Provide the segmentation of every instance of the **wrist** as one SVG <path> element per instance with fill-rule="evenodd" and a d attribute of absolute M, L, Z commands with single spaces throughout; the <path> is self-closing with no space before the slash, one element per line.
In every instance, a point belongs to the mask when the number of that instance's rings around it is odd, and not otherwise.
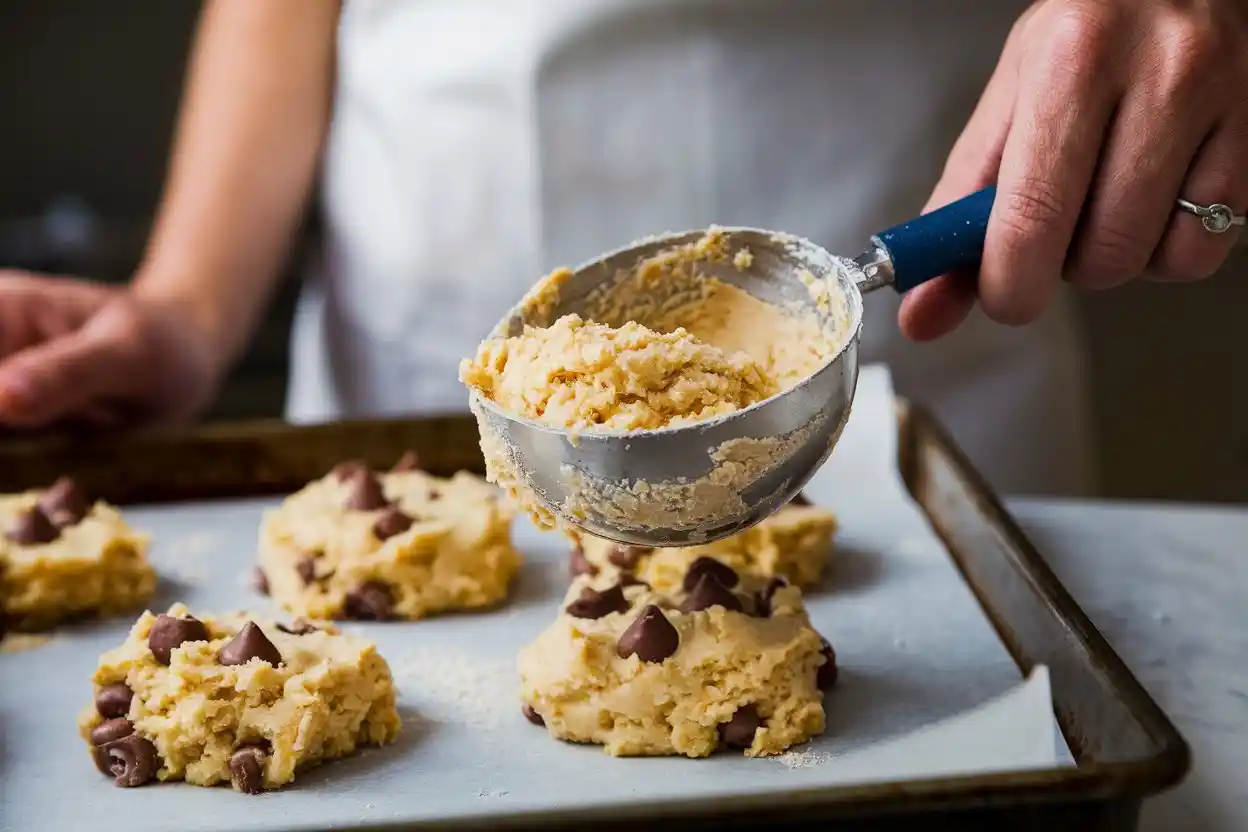
<path fill-rule="evenodd" d="M 212 285 L 210 280 L 192 278 L 187 271 L 169 272 L 145 265 L 135 274 L 129 289 L 132 299 L 151 314 L 177 327 L 183 340 L 192 343 L 194 349 L 214 380 L 222 378 L 241 352 L 245 341 L 231 329 L 228 310 L 222 300 L 206 289 Z"/>

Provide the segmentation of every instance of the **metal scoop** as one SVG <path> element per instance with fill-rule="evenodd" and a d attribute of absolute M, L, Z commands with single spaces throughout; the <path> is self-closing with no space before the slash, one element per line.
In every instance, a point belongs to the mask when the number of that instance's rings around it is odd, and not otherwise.
<path fill-rule="evenodd" d="M 863 294 L 889 284 L 902 293 L 946 271 L 979 267 L 995 187 L 871 237 L 872 247 L 855 259 L 834 256 L 810 241 L 789 235 L 749 228 L 721 228 L 731 248 L 747 247 L 754 257 L 749 268 L 701 263 L 703 272 L 768 302 L 802 306 L 826 322 L 829 315 L 843 315 L 840 329 L 848 334 L 838 352 L 802 382 L 746 409 L 688 426 L 627 433 L 569 431 L 528 420 L 504 411 L 474 389 L 471 396 L 485 442 L 492 441 L 507 456 L 516 476 L 553 515 L 596 536 L 633 546 L 658 547 L 702 544 L 734 535 L 761 521 L 794 497 L 830 455 L 848 418 L 856 386 Z M 582 266 L 562 285 L 556 306 L 537 309 L 516 308 L 491 332 L 491 338 L 519 335 L 526 324 L 543 328 L 565 314 L 584 314 L 591 296 L 648 258 L 705 236 L 704 229 L 660 236 L 607 254 Z M 673 515 L 673 503 L 695 483 L 714 477 L 742 440 L 763 440 L 784 451 L 765 469 L 718 479 L 730 482 L 717 506 L 695 517 L 658 526 L 637 518 Z M 821 309 L 804 281 L 810 278 L 828 282 L 843 302 Z"/>

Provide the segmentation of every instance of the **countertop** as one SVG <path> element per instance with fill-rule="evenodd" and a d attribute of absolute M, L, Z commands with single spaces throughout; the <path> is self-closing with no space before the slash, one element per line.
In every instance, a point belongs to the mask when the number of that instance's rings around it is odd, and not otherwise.
<path fill-rule="evenodd" d="M 1208 832 L 1248 830 L 1248 507 L 1211 507 L 1156 503 L 1071 502 L 1016 498 L 1007 502 L 1019 523 L 1090 618 L 1184 735 L 1192 750 L 1193 766 L 1185 782 L 1145 804 L 1140 829 L 1150 832 L 1190 829 Z"/>

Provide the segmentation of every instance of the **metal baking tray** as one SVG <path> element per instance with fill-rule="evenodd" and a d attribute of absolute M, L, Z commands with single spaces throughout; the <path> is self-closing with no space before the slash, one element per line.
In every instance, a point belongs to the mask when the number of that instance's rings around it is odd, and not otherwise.
<path fill-rule="evenodd" d="M 732 799 L 646 801 L 642 795 L 629 808 L 503 815 L 489 819 L 491 828 L 633 828 L 639 823 L 661 828 L 748 828 L 761 825 L 801 827 L 813 822 L 835 821 L 837 830 L 932 830 L 997 829 L 1134 830 L 1143 800 L 1179 782 L 1189 769 L 1189 749 L 1179 733 L 1085 616 L 941 426 L 923 408 L 901 400 L 898 405 L 899 467 L 904 480 L 1023 674 L 1039 663 L 1049 667 L 1056 716 L 1077 765 L 1047 770 L 780 791 Z M 483 470 L 474 421 L 466 417 L 358 421 L 298 427 L 279 422 L 223 424 L 115 439 L 57 437 L 0 442 L 0 492 L 39 486 L 72 469 L 90 491 L 118 504 L 151 504 L 288 493 L 349 456 L 385 467 L 405 449 L 416 448 L 429 471 L 446 476 L 458 469 Z M 398 822 L 368 829 L 412 828 Z"/>

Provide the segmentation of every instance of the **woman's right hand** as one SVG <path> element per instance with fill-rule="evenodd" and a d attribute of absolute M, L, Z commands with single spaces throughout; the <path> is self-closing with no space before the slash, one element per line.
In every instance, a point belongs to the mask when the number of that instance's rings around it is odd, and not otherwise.
<path fill-rule="evenodd" d="M 210 402 L 222 375 L 222 366 L 187 310 L 168 302 L 142 297 L 126 287 L 114 287 L 74 279 L 0 270 L 0 427 L 30 429 L 75 425 L 114 427 L 188 419 Z"/>

